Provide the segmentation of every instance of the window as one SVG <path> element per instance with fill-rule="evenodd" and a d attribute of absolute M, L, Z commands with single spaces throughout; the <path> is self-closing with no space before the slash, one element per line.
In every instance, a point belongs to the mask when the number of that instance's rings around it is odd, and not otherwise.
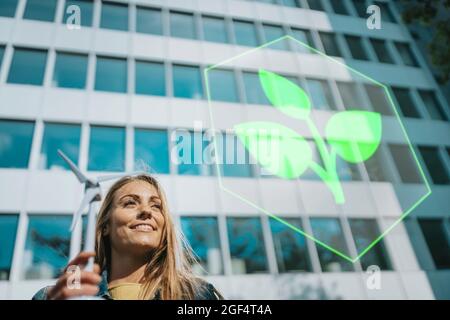
<path fill-rule="evenodd" d="M 435 264 L 436 269 L 450 269 L 450 243 L 449 232 L 445 226 L 445 220 L 441 219 L 419 219 L 418 221 L 426 242 L 432 257 Z"/>
<path fill-rule="evenodd" d="M 43 50 L 25 49 L 15 48 L 13 57 L 9 72 L 7 83 L 11 83 L 24 84 L 37 85 L 41 85 L 43 84 L 45 68 L 47 56 L 47 51 Z"/>
<path fill-rule="evenodd" d="M 361 219 L 349 219 L 349 223 L 350 227 L 358 254 L 364 251 L 371 243 L 377 239 L 380 234 L 380 231 L 375 220 L 371 219 Z M 374 265 L 378 266 L 382 270 L 391 270 L 392 268 L 383 240 L 381 240 L 371 248 L 366 254 L 362 256 L 360 260 L 363 270 L 367 270 L 369 266 Z"/>
<path fill-rule="evenodd" d="M 149 95 L 164 96 L 166 95 L 165 74 L 165 67 L 163 63 L 142 61 L 135 61 L 135 93 L 140 94 Z"/>
<path fill-rule="evenodd" d="M 269 25 L 264 24 L 263 27 L 263 31 L 266 43 L 267 42 L 268 42 L 276 40 L 284 36 L 286 34 L 281 26 Z M 282 41 L 277 41 L 272 44 L 268 46 L 268 48 L 278 50 L 289 50 L 288 43 L 286 40 L 280 40 Z"/>
<path fill-rule="evenodd" d="M 227 225 L 230 253 L 231 257 L 232 271 L 233 274 L 247 274 L 263 272 L 268 272 L 268 266 L 260 218 L 256 217 L 252 218 L 237 217 L 229 218 L 227 220 Z"/>
<path fill-rule="evenodd" d="M 16 11 L 18 0 L 3 0 L 1 1 L 0 2 L 0 16 L 9 17 L 14 17 Z"/>
<path fill-rule="evenodd" d="M 196 274 L 205 275 L 207 274 L 212 275 L 218 275 L 223 274 L 222 252 L 221 250 L 217 218 L 213 217 L 181 217 L 181 226 L 184 234 L 193 250 L 198 258 L 199 265 L 194 265 L 193 269 Z"/>
<path fill-rule="evenodd" d="M 97 59 L 96 69 L 95 86 L 95 90 L 100 91 L 104 91 L 126 93 L 127 91 L 127 60 L 118 58 L 106 57 L 102 57 L 98 56 Z"/>
<path fill-rule="evenodd" d="M 310 98 L 314 109 L 327 110 L 336 110 L 336 108 L 329 85 L 325 80 L 310 79 L 306 79 L 306 83 L 307 89 Z"/>
<path fill-rule="evenodd" d="M 341 57 L 341 53 L 337 43 L 336 35 L 331 33 L 319 32 L 320 38 L 322 42 L 325 52 L 327 55 Z"/>
<path fill-rule="evenodd" d="M 219 168 L 221 172 L 222 176 L 229 177 L 252 177 L 252 168 L 250 164 L 250 157 L 248 152 L 242 143 L 237 136 L 231 134 L 227 134 L 223 133 L 222 135 L 216 135 L 217 139 L 216 143 L 217 147 L 217 152 L 219 160 Z"/>
<path fill-rule="evenodd" d="M 55 67 L 53 76 L 52 85 L 56 87 L 69 88 L 82 89 L 86 87 L 86 83 L 87 69 L 88 59 L 87 55 L 76 54 L 70 53 L 64 53 L 58 52 L 56 58 Z"/>
<path fill-rule="evenodd" d="M 366 0 L 355 0 L 350 2 L 353 3 L 354 6 L 357 14 L 360 18 L 366 18 L 367 14 L 366 12 L 367 8 Z"/>
<path fill-rule="evenodd" d="M 194 19 L 194 15 L 185 13 L 170 12 L 170 32 L 171 36 L 176 37 L 191 39 L 197 39 L 196 30 Z"/>
<path fill-rule="evenodd" d="M 46 21 L 50 22 L 54 20 L 56 9 L 57 0 L 27 0 L 25 9 L 23 17 L 25 19 L 30 19 L 35 20 Z"/>
<path fill-rule="evenodd" d="M 30 155 L 34 126 L 34 122 L 7 120 L 0 120 L 0 168 L 27 168 Z"/>
<path fill-rule="evenodd" d="M 255 26 L 253 22 L 241 21 L 237 20 L 233 21 L 235 40 L 238 45 L 247 46 L 255 46 L 259 45 L 258 37 L 257 34 Z"/>
<path fill-rule="evenodd" d="M 93 1 L 91 0 L 66 0 L 66 2 L 64 12 L 64 23 L 67 23 L 67 19 L 72 15 L 72 12 L 67 13 L 67 8 L 68 8 L 73 5 L 78 6 L 80 9 L 81 17 L 81 26 L 85 26 L 88 27 L 92 26 L 93 18 Z"/>
<path fill-rule="evenodd" d="M 414 67 L 418 67 L 418 64 L 409 44 L 407 43 L 396 42 L 394 43 L 400 56 L 402 60 L 405 65 Z"/>
<path fill-rule="evenodd" d="M 381 149 L 381 145 L 374 154 L 368 159 L 364 161 L 364 165 L 371 181 L 383 182 L 386 181 L 391 182 L 395 182 L 386 164 L 387 161 L 383 155 Z"/>
<path fill-rule="evenodd" d="M 382 21 L 395 23 L 396 21 L 394 16 L 388 3 L 379 1 L 375 1 L 374 4 L 380 7 L 381 17 Z"/>
<path fill-rule="evenodd" d="M 225 43 L 229 43 L 228 32 L 226 26 L 225 20 L 223 18 L 209 17 L 203 16 L 202 19 L 204 38 L 204 40 L 214 42 Z"/>
<path fill-rule="evenodd" d="M 57 150 L 59 149 L 63 152 L 76 164 L 78 164 L 81 129 L 79 125 L 66 124 L 46 123 L 44 128 L 44 132 L 42 145 L 39 160 L 39 169 L 69 169 L 67 163 L 58 155 Z"/>
<path fill-rule="evenodd" d="M 337 173 L 341 181 L 359 181 L 361 180 L 361 176 L 357 164 L 351 163 L 346 161 L 340 157 L 336 157 L 336 167 Z M 330 147 L 327 148 L 330 149 Z"/>
<path fill-rule="evenodd" d="M 315 238 L 320 241 L 349 256 L 347 246 L 341 225 L 337 218 L 311 218 L 311 227 Z M 317 244 L 316 246 L 321 266 L 323 272 L 332 272 L 353 271 L 353 267 L 351 263 L 327 249 Z"/>
<path fill-rule="evenodd" d="M 311 10 L 325 11 L 324 10 L 323 5 L 322 6 L 321 0 L 307 0 L 308 5 Z"/>
<path fill-rule="evenodd" d="M 135 146 L 134 148 L 135 170 L 140 170 L 145 169 L 151 173 L 166 174 L 170 172 L 169 163 L 169 157 L 168 136 L 166 130 L 140 129 L 135 129 L 134 134 L 134 142 Z"/>
<path fill-rule="evenodd" d="M 270 224 L 274 246 L 276 256 L 277 260 L 278 270 L 281 273 L 296 271 L 312 271 L 306 240 L 305 236 L 287 226 L 281 222 L 270 217 Z M 283 218 L 284 221 L 297 228 L 302 230 L 301 224 L 299 218 Z"/>
<path fill-rule="evenodd" d="M 418 146 L 419 151 L 421 155 L 428 170 L 430 176 L 434 184 L 438 184 L 441 185 L 450 184 L 450 178 L 445 165 L 439 153 L 439 149 L 437 147 L 425 146 Z"/>
<path fill-rule="evenodd" d="M 208 72 L 208 79 L 209 83 L 210 95 L 212 100 L 231 102 L 238 102 L 239 100 L 237 91 L 236 80 L 235 76 L 234 71 L 230 70 L 213 69 Z"/>
<path fill-rule="evenodd" d="M 175 133 L 175 141 L 178 159 L 178 174 L 183 175 L 210 175 L 212 167 L 211 166 L 213 160 L 209 157 L 205 159 L 204 155 L 208 156 L 206 149 L 208 148 L 210 141 L 204 133 L 200 132 L 195 132 L 183 130 L 177 130 Z"/>
<path fill-rule="evenodd" d="M 142 33 L 158 35 L 163 35 L 163 29 L 162 14 L 161 10 L 156 9 L 152 9 L 138 6 L 136 14 L 136 31 Z"/>
<path fill-rule="evenodd" d="M 67 216 L 49 215 L 30 215 L 29 222 L 22 265 L 23 275 L 23 279 L 45 279 L 56 278 L 67 264 L 70 252 L 70 226 L 72 217 L 68 215 Z"/>
<path fill-rule="evenodd" d="M 333 10 L 335 14 L 349 15 L 349 13 L 344 0 L 330 0 L 330 3 Z"/>
<path fill-rule="evenodd" d="M 203 99 L 203 90 L 202 81 L 200 73 L 200 68 L 195 66 L 177 65 L 173 65 L 173 82 L 174 96 L 180 98 Z"/>
<path fill-rule="evenodd" d="M 373 110 L 387 116 L 393 116 L 394 114 L 392 108 L 385 91 L 381 86 L 369 84 L 365 84 L 364 86 Z"/>
<path fill-rule="evenodd" d="M 448 119 L 441 105 L 438 100 L 434 91 L 428 90 L 419 90 L 419 94 L 431 118 L 431 119 L 438 120 L 442 120 L 447 121 Z"/>
<path fill-rule="evenodd" d="M 128 31 L 128 5 L 112 2 L 102 2 L 101 16 L 100 27 L 102 28 L 115 30 Z"/>
<path fill-rule="evenodd" d="M 8 280 L 9 278 L 15 243 L 18 221 L 18 215 L 2 214 L 0 217 L 0 242 L 2 245 L 2 249 L 0 252 L 0 281 Z"/>
<path fill-rule="evenodd" d="M 368 109 L 366 105 L 363 101 L 360 94 L 358 87 L 355 83 L 347 82 L 337 82 L 338 91 L 339 91 L 342 101 L 344 105 L 345 109 L 350 110 L 357 109 L 355 110 L 360 110 L 361 108 Z"/>
<path fill-rule="evenodd" d="M 5 49 L 5 48 L 4 46 L 0 46 L 0 69 L 1 71 L 2 60 L 3 62 L 3 57 Z"/>
<path fill-rule="evenodd" d="M 393 158 L 396 167 L 401 179 L 402 183 L 423 183 L 422 178 L 417 168 L 416 162 L 411 153 L 413 153 L 408 146 L 404 145 L 388 145 Z"/>
<path fill-rule="evenodd" d="M 291 31 L 291 35 L 296 39 L 308 46 L 314 48 L 314 45 L 313 40 L 311 34 L 309 30 L 298 29 L 292 28 Z M 314 52 L 303 45 L 299 44 L 296 42 L 290 42 L 293 44 L 297 51 L 304 53 L 314 53 Z"/>
<path fill-rule="evenodd" d="M 407 88 L 391 87 L 392 91 L 397 102 L 397 104 L 401 110 L 402 114 L 406 117 L 417 118 L 421 118 L 421 117 L 412 99 L 410 94 L 410 90 Z"/>
<path fill-rule="evenodd" d="M 394 61 L 387 47 L 386 42 L 386 41 L 378 39 L 370 39 L 370 41 L 372 45 L 376 55 L 379 62 L 392 64 L 395 62 Z"/>
<path fill-rule="evenodd" d="M 301 0 L 281 0 L 282 5 L 290 7 L 296 7 L 300 8 L 302 7 L 301 4 Z"/>
<path fill-rule="evenodd" d="M 88 171 L 124 171 L 125 155 L 125 132 L 124 128 L 112 127 L 92 126 L 90 132 L 89 154 L 88 159 Z"/>
<path fill-rule="evenodd" d="M 246 102 L 250 104 L 258 104 L 271 105 L 270 101 L 267 98 L 260 84 L 259 77 L 257 73 L 247 72 L 243 72 L 243 79 L 246 97 Z"/>
<path fill-rule="evenodd" d="M 345 35 L 345 38 L 351 54 L 352 58 L 358 60 L 369 60 L 363 44 L 362 38 L 358 36 L 355 36 Z"/>

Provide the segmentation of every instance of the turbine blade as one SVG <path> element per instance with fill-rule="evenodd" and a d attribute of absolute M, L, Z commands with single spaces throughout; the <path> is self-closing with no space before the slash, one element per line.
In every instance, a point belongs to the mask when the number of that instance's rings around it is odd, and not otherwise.
<path fill-rule="evenodd" d="M 81 183 L 84 183 L 89 180 L 88 179 L 79 169 L 63 152 L 59 149 L 57 151 L 58 153 L 69 166 L 71 170 L 75 175 L 77 178 Z"/>
<path fill-rule="evenodd" d="M 74 214 L 72 222 L 70 229 L 70 231 L 73 231 L 81 217 L 82 214 L 87 205 L 95 198 L 99 191 L 99 189 L 97 188 L 90 188 L 92 189 L 87 189 L 84 198 L 83 198 L 79 208 Z"/>

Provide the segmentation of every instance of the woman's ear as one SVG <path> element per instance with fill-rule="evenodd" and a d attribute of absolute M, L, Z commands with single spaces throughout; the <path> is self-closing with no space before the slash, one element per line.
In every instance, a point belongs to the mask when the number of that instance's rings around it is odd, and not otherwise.
<path fill-rule="evenodd" d="M 103 226 L 102 235 L 105 236 L 109 235 L 109 227 L 107 224 L 104 228 Z"/>

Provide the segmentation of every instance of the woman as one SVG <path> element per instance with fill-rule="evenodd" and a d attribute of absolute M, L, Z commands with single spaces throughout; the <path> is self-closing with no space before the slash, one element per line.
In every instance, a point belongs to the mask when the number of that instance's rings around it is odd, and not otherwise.
<path fill-rule="evenodd" d="M 184 249 L 178 245 L 174 227 L 163 191 L 157 181 L 149 175 L 143 174 L 136 176 L 128 176 L 121 179 L 112 186 L 107 194 L 99 212 L 96 229 L 96 253 L 81 252 L 68 266 L 76 265 L 83 269 L 90 257 L 95 256 L 94 272 L 81 271 L 78 288 L 66 285 L 73 275 L 64 272 L 53 287 L 47 287 L 39 291 L 32 299 L 63 299 L 94 295 L 109 299 L 208 299 L 217 300 L 223 298 L 212 285 L 194 276 L 189 263 L 196 260 L 186 244 Z"/>

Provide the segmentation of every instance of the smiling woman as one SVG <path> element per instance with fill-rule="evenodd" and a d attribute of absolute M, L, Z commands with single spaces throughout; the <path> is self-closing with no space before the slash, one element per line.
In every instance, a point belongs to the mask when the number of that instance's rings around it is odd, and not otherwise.
<path fill-rule="evenodd" d="M 142 175 L 125 177 L 116 182 L 109 190 L 99 211 L 96 229 L 96 253 L 82 252 L 68 266 L 78 265 L 82 270 L 90 257 L 95 256 L 96 263 L 95 272 L 81 271 L 79 277 L 79 286 L 68 286 L 73 275 L 67 272 L 60 276 L 55 286 L 41 289 L 32 299 L 64 299 L 79 296 L 94 295 L 109 299 L 178 299 L 213 300 L 224 299 L 219 292 L 210 284 L 194 275 L 190 266 L 195 260 L 187 245 L 182 247 L 178 244 L 175 230 L 164 193 L 158 182 L 151 176 L 143 174 Z"/>

